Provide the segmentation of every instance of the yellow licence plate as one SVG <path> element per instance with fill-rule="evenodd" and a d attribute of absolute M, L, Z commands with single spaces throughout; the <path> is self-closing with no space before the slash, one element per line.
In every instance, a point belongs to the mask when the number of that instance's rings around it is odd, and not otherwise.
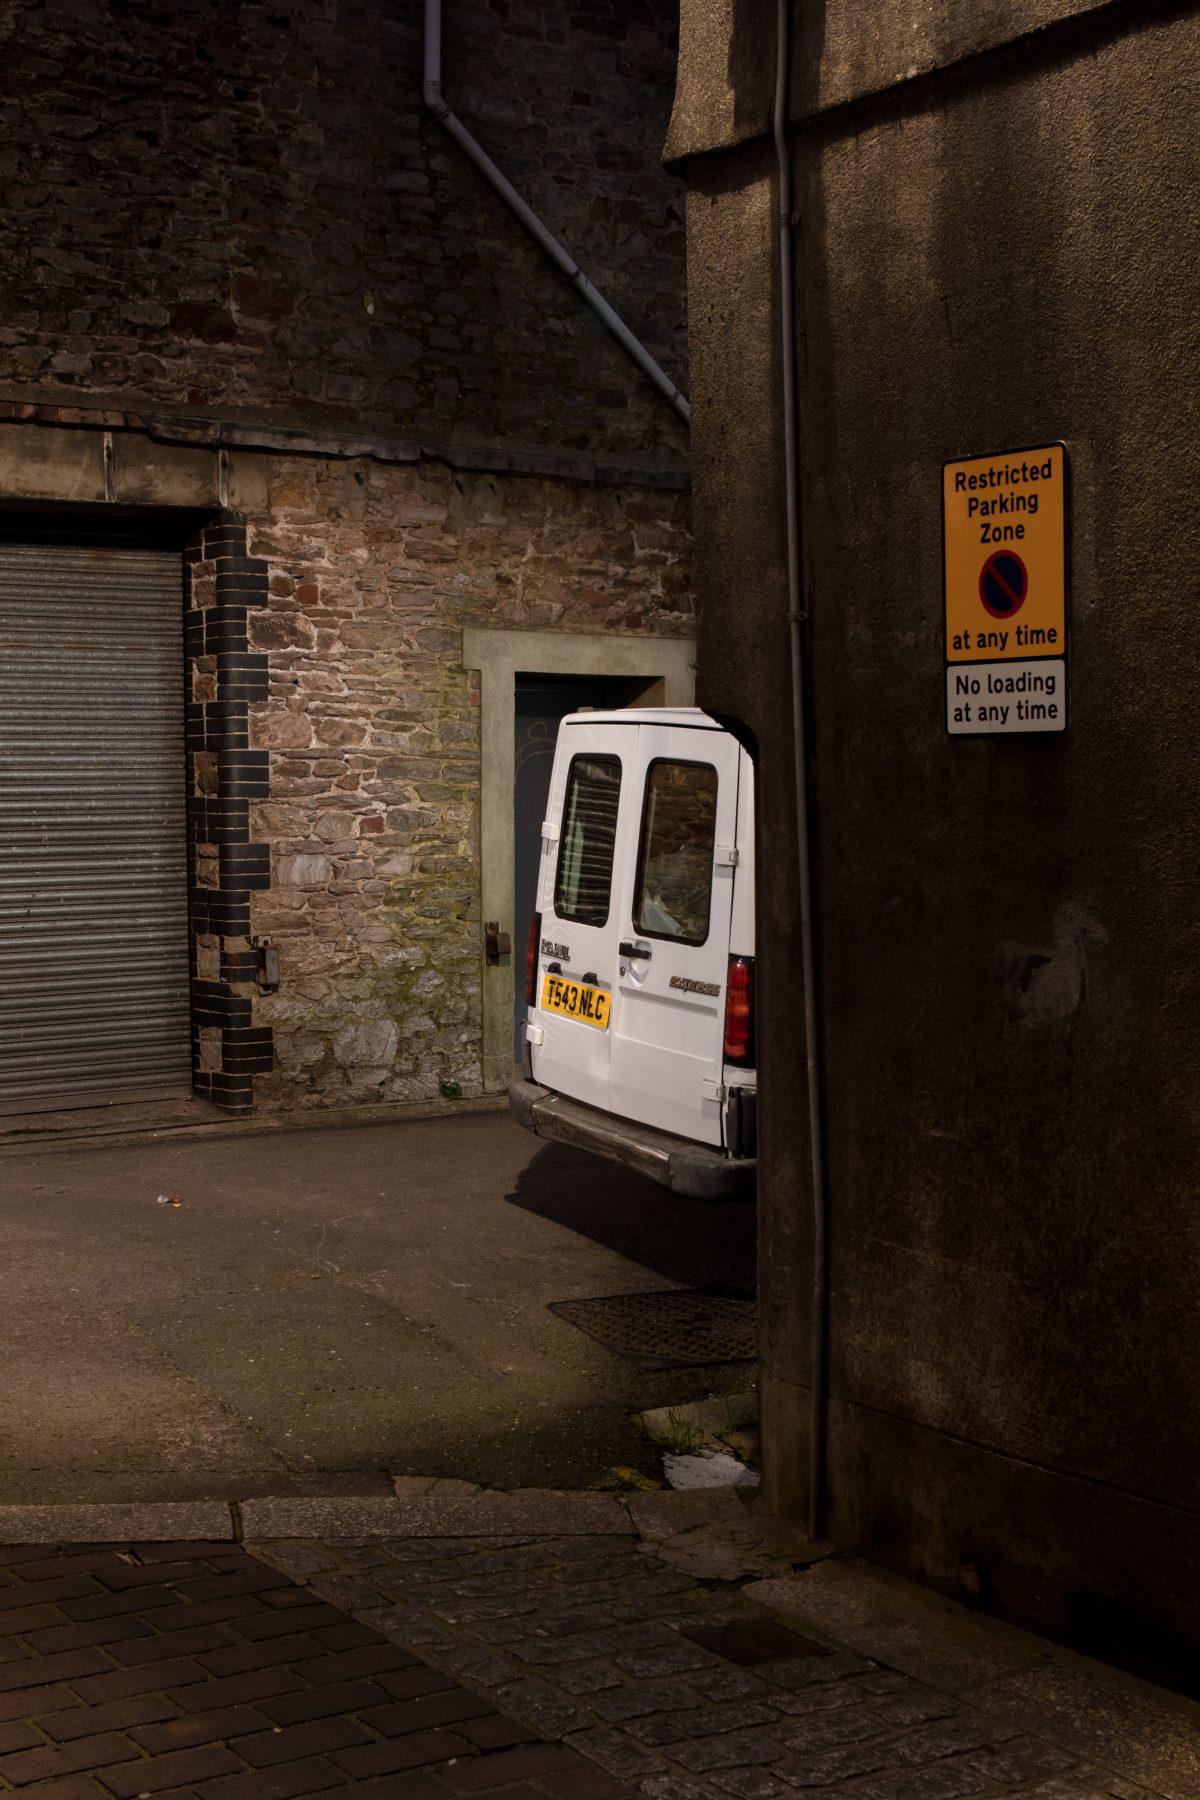
<path fill-rule="evenodd" d="M 607 1029 L 611 1007 L 611 995 L 604 990 L 567 979 L 547 974 L 544 978 L 541 1001 L 542 1010 L 560 1014 L 602 1030 Z"/>

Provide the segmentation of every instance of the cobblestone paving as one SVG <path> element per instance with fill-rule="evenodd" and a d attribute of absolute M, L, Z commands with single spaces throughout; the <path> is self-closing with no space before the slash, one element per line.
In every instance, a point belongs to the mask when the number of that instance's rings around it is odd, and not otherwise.
<path fill-rule="evenodd" d="M 684 1636 L 689 1627 L 764 1620 L 768 1615 L 733 1583 L 703 1582 L 619 1537 L 482 1538 L 258 1545 L 253 1553 L 460 1680 L 507 1715 L 588 1758 L 597 1769 L 657 1800 L 699 1800 L 710 1795 L 759 1800 L 811 1792 L 857 1800 L 955 1800 L 959 1796 L 1035 1795 L 1040 1800 L 1134 1800 L 1150 1791 L 1078 1762 L 1075 1756 L 1007 1721 L 838 1646 L 741 1667 Z M 591 1791 L 568 1772 L 561 1791 L 582 1800 Z"/>
<path fill-rule="evenodd" d="M 341 1788 L 374 1797 L 426 1800 L 482 1794 L 525 1800 L 615 1800 L 632 1792 L 567 1745 L 545 1742 L 537 1725 L 508 1718 L 470 1686 L 234 1545 L 169 1544 L 122 1547 L 77 1546 L 0 1548 L 0 1790 L 50 1800 L 282 1800 Z"/>

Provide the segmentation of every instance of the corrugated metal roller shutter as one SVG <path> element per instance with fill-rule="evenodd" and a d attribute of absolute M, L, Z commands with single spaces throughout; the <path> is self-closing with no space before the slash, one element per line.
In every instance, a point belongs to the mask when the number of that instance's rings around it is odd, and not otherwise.
<path fill-rule="evenodd" d="M 0 544 L 0 1113 L 191 1092 L 187 919 L 187 879 L 181 563 L 178 555 L 155 550 Z"/>

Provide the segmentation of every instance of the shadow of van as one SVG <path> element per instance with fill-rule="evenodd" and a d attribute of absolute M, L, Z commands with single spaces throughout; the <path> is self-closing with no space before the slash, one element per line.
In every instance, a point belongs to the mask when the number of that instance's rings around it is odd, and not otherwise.
<path fill-rule="evenodd" d="M 750 1202 L 715 1206 L 683 1198 L 614 1163 L 562 1145 L 546 1143 L 525 1166 L 505 1201 L 571 1230 L 662 1276 L 666 1280 L 711 1294 L 739 1298 L 754 1298 L 756 1282 L 756 1207 Z"/>

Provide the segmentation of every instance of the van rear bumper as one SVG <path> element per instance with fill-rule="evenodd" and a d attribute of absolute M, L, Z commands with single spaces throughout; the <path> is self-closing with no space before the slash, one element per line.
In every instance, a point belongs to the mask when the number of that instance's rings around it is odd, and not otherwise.
<path fill-rule="evenodd" d="M 556 1093 L 527 1078 L 514 1076 L 509 1085 L 509 1110 L 518 1123 L 540 1137 L 585 1149 L 631 1168 L 676 1193 L 698 1199 L 720 1201 L 752 1198 L 755 1192 L 756 1159 L 730 1158 L 718 1150 L 612 1115 Z"/>

